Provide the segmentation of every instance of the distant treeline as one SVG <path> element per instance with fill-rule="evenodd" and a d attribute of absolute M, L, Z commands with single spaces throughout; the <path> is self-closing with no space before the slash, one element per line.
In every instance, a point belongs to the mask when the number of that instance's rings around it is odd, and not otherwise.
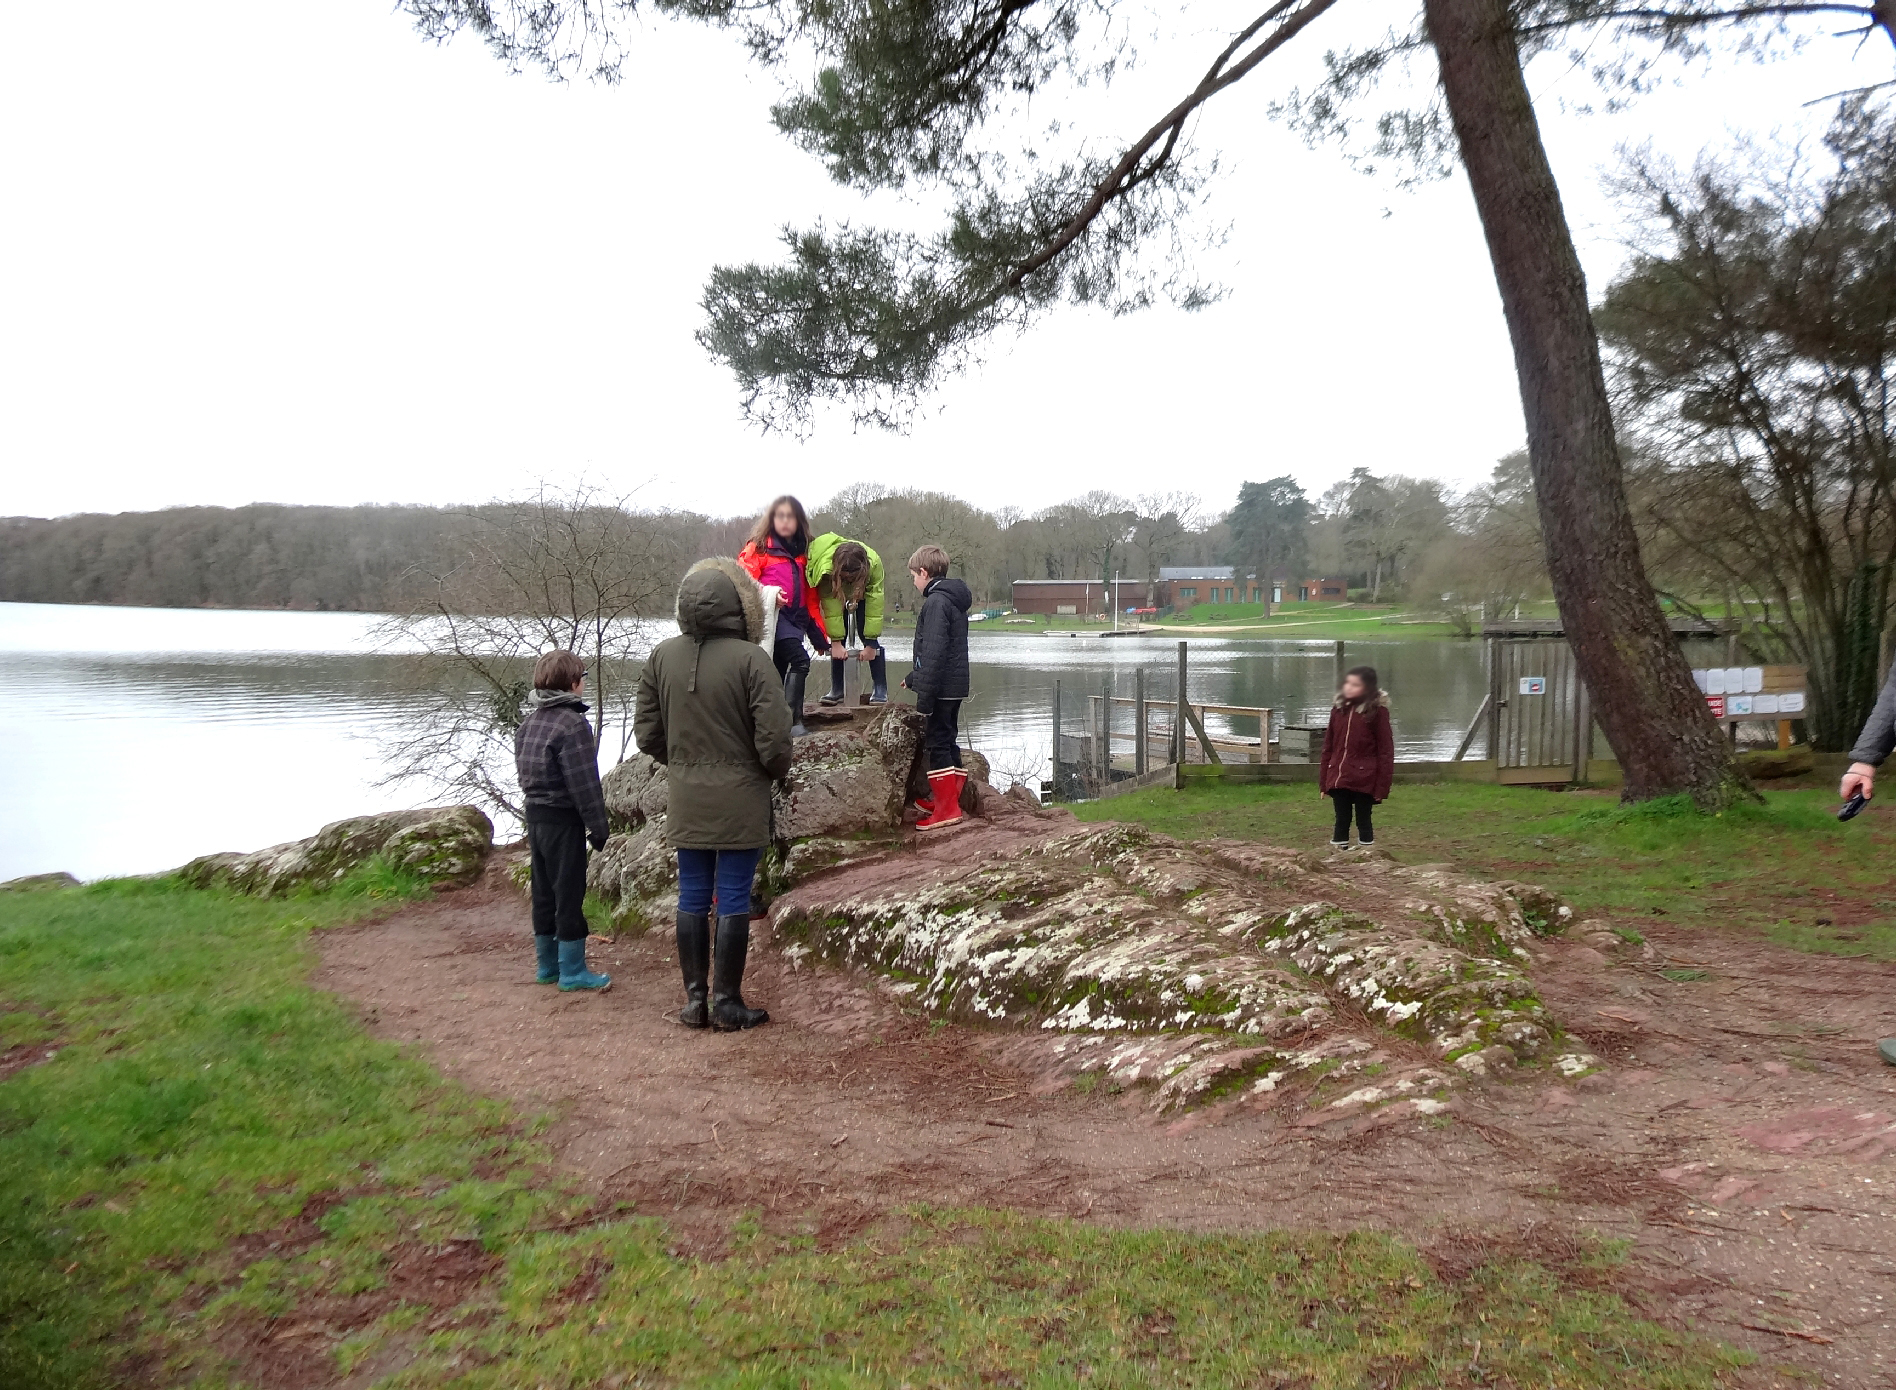
<path fill-rule="evenodd" d="M 387 611 L 399 605 L 408 577 L 418 568 L 435 570 L 451 560 L 471 520 L 485 509 L 390 506 L 335 507 L 260 504 L 235 508 L 187 507 L 159 511 L 0 520 L 0 601 L 190 607 Z M 680 538 L 689 550 L 717 544 L 730 527 L 683 514 L 675 519 L 679 529 L 704 533 Z"/>
<path fill-rule="evenodd" d="M 381 611 L 394 587 L 417 560 L 435 553 L 460 514 L 439 508 L 374 506 L 344 507 L 256 505 L 237 508 L 191 507 L 144 513 L 84 514 L 55 519 L 7 518 L 0 526 L 0 600 L 26 602 Z"/>
<path fill-rule="evenodd" d="M 514 503 L 480 507 L 252 505 L 0 520 L 0 601 L 314 610 L 405 611 L 414 598 L 417 577 L 446 574 L 465 561 L 477 534 L 514 516 Z M 1144 499 L 1144 506 L 1098 492 L 1028 517 L 1009 510 L 994 514 L 943 494 L 857 485 L 811 507 L 816 530 L 835 529 L 870 543 L 895 565 L 923 543 L 943 544 L 983 601 L 1006 600 L 1013 578 L 1097 577 L 1124 569 L 1128 578 L 1155 577 L 1158 564 L 1220 560 L 1227 543 L 1223 529 L 1196 514 L 1195 499 Z M 692 513 L 640 513 L 663 534 L 663 544 L 642 544 L 634 566 L 680 567 L 696 557 L 736 553 L 756 518 L 712 518 Z M 911 596 L 897 583 L 889 596 L 900 607 Z"/>

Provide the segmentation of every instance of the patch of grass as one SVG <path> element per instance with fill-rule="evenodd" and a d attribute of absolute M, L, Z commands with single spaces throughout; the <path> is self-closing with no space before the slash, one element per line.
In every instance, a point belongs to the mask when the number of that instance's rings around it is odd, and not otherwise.
<path fill-rule="evenodd" d="M 601 1206 L 558 1180 L 529 1123 L 448 1083 L 403 1049 L 367 1037 L 344 1004 L 307 986 L 312 931 L 357 917 L 380 901 L 363 892 L 271 902 L 157 882 L 115 883 L 0 902 L 0 991 L 9 1035 L 38 1036 L 28 1019 L 58 1019 L 57 1057 L 0 1082 L 0 1385 L 35 1390 L 120 1384 L 135 1357 L 140 1380 L 215 1385 L 270 1378 L 245 1347 L 392 1387 L 665 1384 L 750 1386 L 1176 1384 L 1460 1384 L 1478 1334 L 1483 1374 L 1494 1383 L 1710 1388 L 1736 1356 L 1638 1318 L 1598 1273 L 1499 1255 L 1465 1278 L 1443 1279 L 1403 1243 L 1379 1234 L 1218 1236 L 1115 1230 L 996 1213 L 922 1210 L 837 1251 L 739 1221 L 730 1260 L 674 1258 L 660 1222 Z"/>
<path fill-rule="evenodd" d="M 612 922 L 613 904 L 594 893 L 588 891 L 583 900 L 583 912 L 591 931 L 598 935 L 611 936 L 614 931 Z"/>
<path fill-rule="evenodd" d="M 1896 811 L 1875 805 L 1849 824 L 1834 820 L 1835 796 L 1825 788 L 1765 790 L 1762 802 L 1705 817 L 1680 797 L 1623 808 L 1613 792 L 1564 792 L 1468 783 L 1397 786 L 1377 814 L 1378 843 L 1406 862 L 1451 862 L 1476 874 L 1538 882 L 1570 899 L 1580 916 L 1609 915 L 1622 935 L 1637 940 L 1637 918 L 1713 928 L 1746 927 L 1799 950 L 1896 959 L 1896 845 Z M 1197 785 L 1178 792 L 1160 788 L 1073 808 L 1082 821 L 1127 820 L 1187 840 L 1227 836 L 1318 848 L 1327 838 L 1331 809 L 1312 786 Z"/>

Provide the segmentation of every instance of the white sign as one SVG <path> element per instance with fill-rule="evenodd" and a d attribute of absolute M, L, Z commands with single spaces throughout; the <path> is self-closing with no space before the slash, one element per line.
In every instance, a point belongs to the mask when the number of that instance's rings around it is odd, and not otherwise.
<path fill-rule="evenodd" d="M 1762 691 L 1764 680 L 1764 674 L 1762 666 L 1744 667 L 1742 689 L 1746 694 L 1756 694 Z"/>
<path fill-rule="evenodd" d="M 1745 717 L 1753 714 L 1754 698 L 1750 696 L 1736 695 L 1728 698 L 1726 704 L 1726 713 L 1728 717 Z"/>
<path fill-rule="evenodd" d="M 1701 690 L 1708 695 L 1723 695 L 1727 693 L 1724 668 L 1712 668 L 1700 673 L 1703 678 L 1699 683 Z"/>
<path fill-rule="evenodd" d="M 1546 681 L 1544 677 L 1536 676 L 1524 676 L 1519 679 L 1519 693 L 1523 695 L 1544 695 L 1546 688 Z"/>
<path fill-rule="evenodd" d="M 1804 692 L 1781 693 L 1778 697 L 1778 713 L 1784 715 L 1800 713 L 1805 709 L 1805 696 Z"/>
<path fill-rule="evenodd" d="M 1751 708 L 1753 713 L 1759 715 L 1780 713 L 1780 696 L 1773 694 L 1758 694 L 1751 698 Z"/>

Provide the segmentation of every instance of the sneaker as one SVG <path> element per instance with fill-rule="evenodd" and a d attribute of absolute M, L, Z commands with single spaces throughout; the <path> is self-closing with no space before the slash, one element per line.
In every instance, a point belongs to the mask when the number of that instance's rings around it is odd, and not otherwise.
<path fill-rule="evenodd" d="M 1351 846 L 1348 840 L 1333 840 L 1329 843 L 1331 850 L 1342 851 L 1347 851 Z"/>

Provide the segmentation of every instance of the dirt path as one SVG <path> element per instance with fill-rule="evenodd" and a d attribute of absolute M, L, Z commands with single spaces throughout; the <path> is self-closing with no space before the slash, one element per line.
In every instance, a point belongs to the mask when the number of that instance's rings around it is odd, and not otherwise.
<path fill-rule="evenodd" d="M 1390 1228 L 1412 1237 L 1446 1267 L 1467 1269 L 1492 1248 L 1556 1251 L 1577 1227 L 1633 1242 L 1633 1293 L 1651 1314 L 1691 1325 L 1760 1355 L 1755 1383 L 1896 1388 L 1896 1073 L 1877 1062 L 1872 1040 L 1896 1028 L 1896 966 L 1793 954 L 1757 942 L 1642 926 L 1657 951 L 1649 958 L 1615 961 L 1580 943 L 1549 942 L 1534 970 L 1545 1001 L 1608 1065 L 1575 1085 L 1535 1075 L 1478 1083 L 1457 1093 L 1446 1116 L 1308 1110 L 1297 1090 L 1248 1097 L 1174 1121 L 1154 1120 L 1139 1095 L 1086 1094 L 1034 1068 L 1012 1035 L 928 1023 L 869 977 L 784 965 L 760 922 L 746 994 L 773 1013 L 768 1028 L 739 1036 L 689 1032 L 671 1020 L 681 994 L 669 940 L 595 941 L 593 961 L 616 977 L 605 996 L 570 996 L 533 984 L 524 903 L 491 883 L 418 906 L 374 925 L 325 933 L 319 984 L 357 1002 L 377 1034 L 414 1044 L 463 1083 L 556 1116 L 548 1141 L 593 1184 L 671 1222 L 682 1248 L 718 1251 L 739 1212 L 761 1209 L 767 1225 L 840 1241 L 901 1203 L 982 1204 L 1110 1222 L 1212 1230 L 1297 1226 Z"/>

